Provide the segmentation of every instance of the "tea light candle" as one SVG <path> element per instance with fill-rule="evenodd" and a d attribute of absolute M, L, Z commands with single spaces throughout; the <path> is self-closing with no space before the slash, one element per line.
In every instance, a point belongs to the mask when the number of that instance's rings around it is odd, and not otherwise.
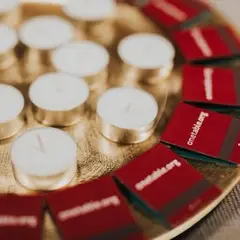
<path fill-rule="evenodd" d="M 48 73 L 41 76 L 36 79 L 31 85 L 29 91 L 29 96 L 32 103 L 35 116 L 37 120 L 46 125 L 53 126 L 68 126 L 77 123 L 81 118 L 84 111 L 85 103 L 89 95 L 89 90 L 88 86 L 83 79 L 75 77 L 71 75 L 60 72 L 55 73 Z"/>
<path fill-rule="evenodd" d="M 0 0 L 0 21 L 6 23 L 11 26 L 14 27 L 15 27 L 19 24 L 21 15 L 20 4 L 20 0 Z"/>
<path fill-rule="evenodd" d="M 38 16 L 30 19 L 24 22 L 20 28 L 19 31 L 20 40 L 27 46 L 30 48 L 44 50 L 49 50 L 54 49 L 61 45 L 66 43 L 73 39 L 75 31 L 73 26 L 67 21 L 57 16 L 51 15 L 46 16 Z"/>
<path fill-rule="evenodd" d="M 26 74 L 35 74 L 35 72 L 42 72 L 42 69 L 49 67 L 50 61 L 50 55 L 51 51 L 58 47 L 71 41 L 75 36 L 75 29 L 71 23 L 67 21 L 60 17 L 52 15 L 48 15 L 44 16 L 40 16 L 34 17 L 24 22 L 20 27 L 19 32 L 19 36 L 20 40 L 27 48 L 25 55 L 25 64 Z"/>
<path fill-rule="evenodd" d="M 16 58 L 14 50 L 18 42 L 18 37 L 16 31 L 12 28 L 7 25 L 8 24 L 1 23 L 0 26 L 0 69 L 3 70 L 8 68 L 13 65 L 16 61 Z"/>
<path fill-rule="evenodd" d="M 63 9 L 65 13 L 71 17 L 78 19 L 90 21 L 97 21 L 105 19 L 106 17 L 110 17 L 115 13 L 115 9 L 116 5 L 114 0 L 69 0 L 63 5 Z"/>
<path fill-rule="evenodd" d="M 0 12 L 1 14 L 5 14 L 19 6 L 20 2 L 20 0 L 0 0 Z"/>
<path fill-rule="evenodd" d="M 109 62 L 109 54 L 106 49 L 102 46 L 96 43 L 89 41 L 78 41 L 80 42 L 75 42 L 67 44 L 55 50 L 52 55 L 51 61 L 55 69 L 64 72 L 74 75 L 78 77 L 82 77 L 92 86 L 100 82 L 102 85 L 107 79 L 107 69 Z"/>
<path fill-rule="evenodd" d="M 105 137 L 115 142 L 132 143 L 142 142 L 143 141 L 150 137 L 154 130 L 155 129 L 158 116 L 158 105 L 154 97 L 150 94 L 140 89 L 127 87 L 120 88 L 113 88 L 109 90 L 101 96 L 98 102 L 97 107 L 98 120 L 100 131 Z"/>
<path fill-rule="evenodd" d="M 11 154 L 12 164 L 16 180 L 20 182 L 24 187 L 34 190 L 53 190 L 64 186 L 72 180 L 76 172 L 77 162 L 77 144 L 71 136 L 63 131 L 55 128 L 39 128 L 35 129 L 32 129 L 26 132 L 14 141 L 11 148 Z"/>
<path fill-rule="evenodd" d="M 8 138 L 16 134 L 21 128 L 24 124 L 23 116 L 24 102 L 24 98 L 20 91 L 13 87 L 9 85 L 4 84 L 0 84 L 0 94 L 1 98 L 0 105 L 0 140 Z"/>
<path fill-rule="evenodd" d="M 118 53 L 120 57 L 123 62 L 123 70 L 126 76 L 131 79 L 126 79 L 126 81 L 134 79 L 137 80 L 143 80 L 149 82 L 153 79 L 162 80 L 168 77 L 173 67 L 173 62 L 175 54 L 175 50 L 172 44 L 165 38 L 157 34 L 147 33 L 137 33 L 129 36 L 123 39 L 120 43 L 118 47 Z M 129 74 L 130 71 L 133 74 Z"/>
<path fill-rule="evenodd" d="M 105 45 L 110 45 L 114 37 L 114 21 L 116 9 L 116 4 L 115 0 L 70 0 L 65 3 L 62 7 L 63 12 L 69 17 L 78 25 L 84 29 L 90 39 L 97 41 Z"/>

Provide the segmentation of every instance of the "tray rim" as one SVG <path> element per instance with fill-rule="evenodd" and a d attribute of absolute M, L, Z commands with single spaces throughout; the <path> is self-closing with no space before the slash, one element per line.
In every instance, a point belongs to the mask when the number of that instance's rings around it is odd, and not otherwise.
<path fill-rule="evenodd" d="M 226 188 L 225 189 L 220 196 L 209 204 L 198 213 L 194 216 L 186 221 L 182 224 L 167 232 L 158 237 L 152 239 L 155 240 L 168 240 L 178 236 L 179 235 L 192 227 L 210 213 L 214 208 L 218 206 L 221 202 L 234 188 L 240 181 L 240 172 L 238 169 L 236 176 L 229 186 Z"/>

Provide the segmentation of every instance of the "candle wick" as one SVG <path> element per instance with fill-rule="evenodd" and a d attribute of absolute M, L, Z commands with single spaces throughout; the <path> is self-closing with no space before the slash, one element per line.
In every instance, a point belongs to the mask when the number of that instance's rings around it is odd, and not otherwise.
<path fill-rule="evenodd" d="M 37 135 L 37 139 L 40 151 L 43 153 L 45 153 L 45 149 L 42 138 L 41 137 L 38 133 Z"/>
<path fill-rule="evenodd" d="M 125 112 L 129 112 L 132 106 L 132 103 L 130 103 L 126 106 L 125 111 Z"/>

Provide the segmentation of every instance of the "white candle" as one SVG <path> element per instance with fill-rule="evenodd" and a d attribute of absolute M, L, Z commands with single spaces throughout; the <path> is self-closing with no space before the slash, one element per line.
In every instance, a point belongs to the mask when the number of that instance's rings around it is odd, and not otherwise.
<path fill-rule="evenodd" d="M 68 126 L 75 124 L 80 121 L 84 112 L 85 108 L 85 104 L 89 95 L 89 90 L 88 86 L 84 80 L 80 78 L 72 76 L 72 75 L 60 72 L 55 73 L 48 73 L 41 76 L 36 79 L 31 85 L 29 89 L 29 97 L 32 102 L 33 110 L 36 119 L 43 124 L 49 126 L 55 126 L 59 127 Z"/>
<path fill-rule="evenodd" d="M 134 88 L 123 87 L 121 88 L 114 88 L 109 90 L 101 96 L 98 102 L 97 107 L 97 111 L 98 115 L 102 118 L 105 123 L 115 126 L 122 129 L 126 129 L 137 130 L 142 127 L 145 127 L 152 123 L 157 117 L 158 113 L 158 105 L 154 97 L 148 93 L 140 89 Z"/>
<path fill-rule="evenodd" d="M 16 8 L 20 5 L 20 0 L 0 0 L 0 14 L 3 14 L 8 12 Z"/>
<path fill-rule="evenodd" d="M 32 129 L 28 131 L 15 140 L 11 148 L 11 157 L 13 166 L 17 180 L 21 182 L 26 187 L 44 190 L 50 190 L 44 188 L 51 188 L 51 180 L 53 185 L 62 181 L 65 174 L 70 171 L 71 172 L 70 177 L 68 174 L 68 181 L 70 181 L 75 175 L 77 163 L 77 144 L 71 136 L 63 131 L 55 128 L 39 128 L 35 129 Z M 30 179 L 31 177 L 35 177 L 35 181 Z M 26 178 L 30 176 L 27 184 Z M 49 180 L 46 185 L 47 176 Z M 21 177 L 25 175 L 25 178 Z"/>
<path fill-rule="evenodd" d="M 13 87 L 9 85 L 4 84 L 0 84 L 0 95 L 1 99 L 0 104 L 0 139 L 4 139 L 5 138 L 10 137 L 16 133 L 23 125 L 23 121 L 20 120 L 20 115 L 23 111 L 24 107 L 24 98 L 20 91 Z"/>
<path fill-rule="evenodd" d="M 105 19 L 105 18 L 113 16 L 115 12 L 115 9 L 116 5 L 115 0 L 69 0 L 63 6 L 63 10 L 65 14 L 72 18 L 81 20 L 90 21 L 97 21 Z"/>
<path fill-rule="evenodd" d="M 4 123 L 14 119 L 21 113 L 24 107 L 24 100 L 23 96 L 20 91 L 13 87 L 9 85 L 4 84 L 0 84 L 0 95 L 1 99 L 0 104 L 0 123 Z"/>
<path fill-rule="evenodd" d="M 68 42 L 73 39 L 75 34 L 75 30 L 73 26 L 67 21 L 62 18 L 52 15 L 47 16 L 38 16 L 30 19 L 23 23 L 19 30 L 19 35 L 20 39 L 24 44 L 30 48 L 41 50 L 48 50 L 56 48 L 63 44 Z"/>
<path fill-rule="evenodd" d="M 39 77 L 34 81 L 30 87 L 29 92 L 29 96 L 33 104 L 42 109 L 53 111 L 66 111 L 71 110 L 85 103 L 89 95 L 89 90 L 88 86 L 83 79 L 78 78 L 65 73 L 58 72 L 56 73 L 48 73 L 43 75 Z"/>
<path fill-rule="evenodd" d="M 165 38 L 157 34 L 147 33 L 136 33 L 125 38 L 121 41 L 118 47 L 118 53 L 123 62 L 141 69 L 155 69 L 163 67 L 170 64 L 173 60 L 175 55 L 175 51 L 173 45 Z"/>
<path fill-rule="evenodd" d="M 9 51 L 14 49 L 16 46 L 18 42 L 18 37 L 16 31 L 14 29 L 3 23 L 1 23 L 0 26 L 0 54 L 5 54 L 9 52 Z"/>
<path fill-rule="evenodd" d="M 1 70 L 5 70 L 12 66 L 17 60 L 15 53 L 15 48 L 18 42 L 18 39 L 17 32 L 12 28 L 8 25 L 3 23 L 0 23 L 0 68 Z"/>
<path fill-rule="evenodd" d="M 109 63 L 109 55 L 107 51 L 104 47 L 99 44 L 95 43 L 91 41 L 78 41 L 80 42 L 75 42 L 67 44 L 55 50 L 52 55 L 51 60 L 54 67 L 60 71 L 61 71 L 75 75 L 79 77 L 86 77 L 93 76 L 98 74 L 102 71 L 106 69 Z"/>

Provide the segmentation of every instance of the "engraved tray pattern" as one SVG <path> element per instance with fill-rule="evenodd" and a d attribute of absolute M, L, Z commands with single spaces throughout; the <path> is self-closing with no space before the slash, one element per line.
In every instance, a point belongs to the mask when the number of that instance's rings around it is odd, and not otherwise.
<path fill-rule="evenodd" d="M 97 92 L 91 96 L 89 103 L 89 109 L 79 124 L 63 129 L 70 133 L 78 141 L 78 170 L 77 175 L 71 183 L 73 185 L 105 175 L 120 167 L 135 157 L 149 149 L 159 141 L 160 134 L 164 127 L 167 123 L 175 106 L 179 101 L 181 93 L 181 77 L 180 66 L 183 61 L 181 56 L 177 56 L 174 72 L 167 81 L 162 82 L 156 86 L 148 86 L 144 85 L 140 86 L 154 95 L 160 104 L 160 108 L 162 112 L 161 118 L 155 134 L 148 140 L 143 143 L 125 146 L 116 144 L 109 141 L 102 137 L 97 130 L 95 122 L 94 105 L 98 96 L 112 84 L 105 86 L 101 86 Z M 137 211 L 132 206 L 131 208 L 139 224 L 150 238 L 155 239 L 168 239 L 175 236 L 191 226 L 209 212 L 231 189 L 237 183 L 237 170 L 233 168 L 220 167 L 213 164 L 204 164 L 196 162 L 190 162 L 199 170 L 213 183 L 218 185 L 221 189 L 226 190 L 219 200 L 214 203 L 209 211 L 205 209 L 202 214 L 195 216 L 182 226 L 169 231 L 158 223 Z M 17 135 L 10 139 L 0 142 L 0 193 L 35 194 L 34 192 L 30 192 L 17 183 L 14 178 L 11 166 L 10 151 L 11 142 L 26 129 L 41 126 L 33 117 L 30 106 L 26 105 L 26 125 Z M 118 5 L 117 23 L 119 39 L 129 34 L 136 32 L 156 32 L 160 33 L 159 27 L 153 23 L 140 13 L 137 9 L 122 3 Z M 21 45 L 18 50 L 19 62 L 8 71 L 0 72 L 2 82 L 17 86 L 26 96 L 27 84 L 43 72 L 38 63 L 33 62 L 31 67 L 33 71 L 33 75 L 26 75 L 23 70 L 25 66 L 22 56 Z M 60 7 L 56 4 L 29 3 L 32 2 L 24 0 L 23 7 L 24 18 L 42 14 L 54 14 L 61 15 Z M 44 232 L 43 239 L 58 239 L 57 231 L 48 213 L 44 215 Z M 119 62 L 116 56 L 116 48 L 110 49 L 112 57 L 110 67 L 110 76 L 109 83 L 115 81 L 119 83 L 116 79 L 121 75 Z M 50 71 L 50 68 L 43 71 Z"/>

